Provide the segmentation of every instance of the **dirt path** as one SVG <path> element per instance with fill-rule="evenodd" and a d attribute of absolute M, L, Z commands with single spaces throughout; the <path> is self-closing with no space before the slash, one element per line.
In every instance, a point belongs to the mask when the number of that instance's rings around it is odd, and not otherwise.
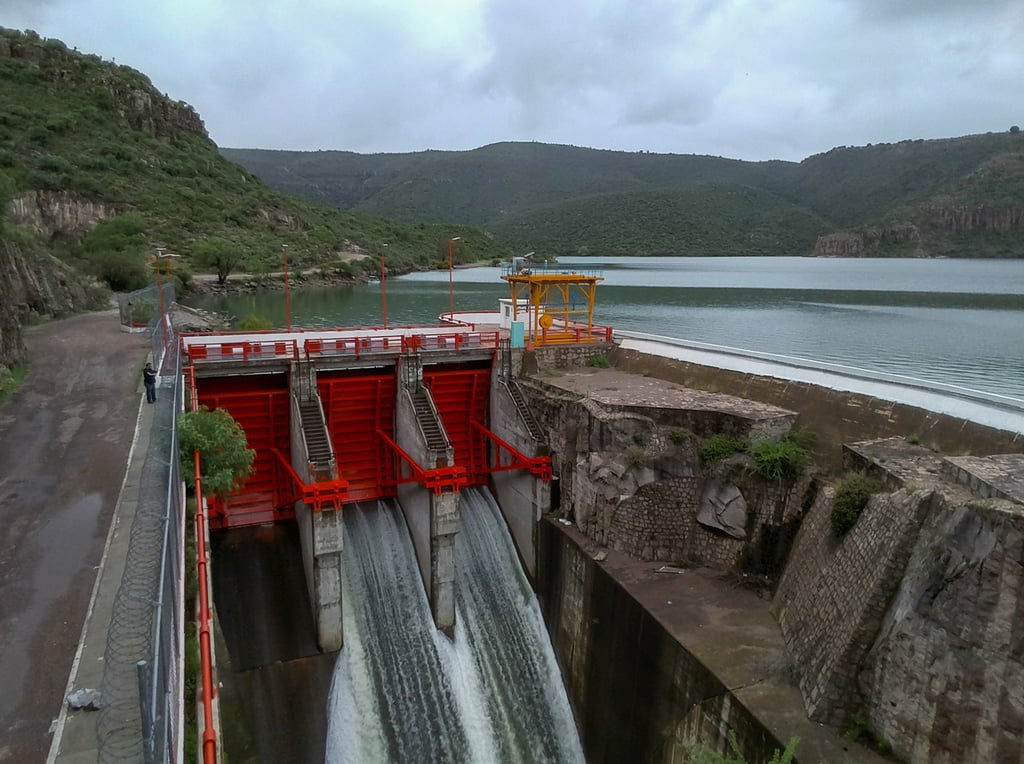
<path fill-rule="evenodd" d="M 0 762 L 43 762 L 50 744 L 50 724 L 58 715 L 112 513 L 124 475 L 140 402 L 139 380 L 148 345 L 145 336 L 120 332 L 116 310 L 48 323 L 28 330 L 25 337 L 29 352 L 29 373 L 21 389 L 0 410 Z"/>

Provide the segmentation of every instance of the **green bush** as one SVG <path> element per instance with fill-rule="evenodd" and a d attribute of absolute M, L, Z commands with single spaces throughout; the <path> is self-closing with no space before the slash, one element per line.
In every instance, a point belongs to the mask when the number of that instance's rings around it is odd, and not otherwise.
<path fill-rule="evenodd" d="M 808 461 L 808 451 L 788 438 L 781 441 L 764 440 L 755 443 L 748 449 L 755 460 L 757 473 L 766 479 L 775 480 L 792 479 L 797 477 Z"/>
<path fill-rule="evenodd" d="M 700 460 L 704 463 L 711 463 L 729 457 L 736 453 L 741 453 L 747 450 L 747 444 L 744 440 L 721 434 L 716 434 L 709 437 L 699 446 L 698 453 Z"/>
<path fill-rule="evenodd" d="M 836 489 L 831 516 L 831 524 L 834 535 L 838 538 L 843 537 L 855 524 L 873 494 L 881 490 L 882 486 L 879 481 L 862 473 L 850 473 L 839 484 Z"/>
<path fill-rule="evenodd" d="M 237 488 L 252 474 L 256 451 L 248 448 L 245 431 L 225 408 L 211 410 L 203 406 L 199 410 L 185 413 L 179 420 L 179 443 L 182 477 L 191 488 L 195 486 L 194 452 L 199 450 L 203 493 L 208 496 L 221 496 Z"/>
<path fill-rule="evenodd" d="M 88 260 L 90 272 L 109 286 L 113 291 L 132 291 L 147 286 L 149 282 L 149 270 L 140 254 L 127 251 L 111 250 L 89 254 Z"/>
<path fill-rule="evenodd" d="M 589 358 L 588 365 L 593 368 L 610 368 L 611 364 L 608 358 L 604 355 L 596 355 Z"/>

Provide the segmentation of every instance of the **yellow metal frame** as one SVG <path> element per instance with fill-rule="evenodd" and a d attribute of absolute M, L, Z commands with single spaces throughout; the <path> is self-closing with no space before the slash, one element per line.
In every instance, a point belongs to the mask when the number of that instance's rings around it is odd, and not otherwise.
<path fill-rule="evenodd" d="M 578 343 L 595 341 L 593 334 L 593 312 L 596 295 L 596 286 L 604 277 L 570 273 L 533 272 L 529 268 L 519 272 L 501 276 L 510 284 L 513 314 L 513 320 L 520 320 L 519 315 L 522 310 L 520 300 L 526 300 L 529 338 L 537 345 Z M 574 295 L 581 300 L 585 307 L 576 308 L 572 300 Z"/>

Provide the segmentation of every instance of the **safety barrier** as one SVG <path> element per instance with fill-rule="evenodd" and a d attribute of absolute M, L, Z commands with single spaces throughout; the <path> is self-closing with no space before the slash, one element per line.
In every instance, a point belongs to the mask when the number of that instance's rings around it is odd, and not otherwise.
<path fill-rule="evenodd" d="M 298 359 L 297 341 L 293 340 L 281 341 L 227 341 L 204 343 L 189 343 L 186 347 L 190 363 L 198 363 L 214 361 L 224 361 L 287 360 Z"/>

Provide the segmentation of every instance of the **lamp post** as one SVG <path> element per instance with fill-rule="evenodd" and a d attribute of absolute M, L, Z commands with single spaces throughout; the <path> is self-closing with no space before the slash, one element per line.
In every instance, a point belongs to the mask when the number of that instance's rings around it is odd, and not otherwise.
<path fill-rule="evenodd" d="M 288 263 L 288 245 L 282 245 L 283 253 L 284 277 L 285 306 L 286 312 L 287 331 L 291 331 L 290 299 L 289 290 Z"/>
<path fill-rule="evenodd" d="M 457 241 L 461 241 L 461 237 L 456 237 L 452 238 L 449 238 L 448 244 L 449 254 L 449 284 L 450 302 L 449 319 L 453 321 L 454 307 L 453 278 L 453 244 Z"/>
<path fill-rule="evenodd" d="M 174 253 L 169 253 L 162 247 L 157 247 L 156 251 L 155 262 L 156 279 L 160 309 L 161 332 L 162 338 L 162 347 L 166 350 L 168 340 L 167 333 L 167 321 L 166 306 L 163 286 L 161 279 L 163 263 L 167 261 L 167 276 L 171 277 L 171 271 L 169 258 L 175 258 L 180 256 Z"/>
<path fill-rule="evenodd" d="M 389 244 L 385 243 L 381 247 L 381 277 L 380 275 L 382 298 L 382 314 L 383 328 L 387 329 L 387 316 L 386 293 L 386 276 L 385 255 L 385 251 Z"/>

